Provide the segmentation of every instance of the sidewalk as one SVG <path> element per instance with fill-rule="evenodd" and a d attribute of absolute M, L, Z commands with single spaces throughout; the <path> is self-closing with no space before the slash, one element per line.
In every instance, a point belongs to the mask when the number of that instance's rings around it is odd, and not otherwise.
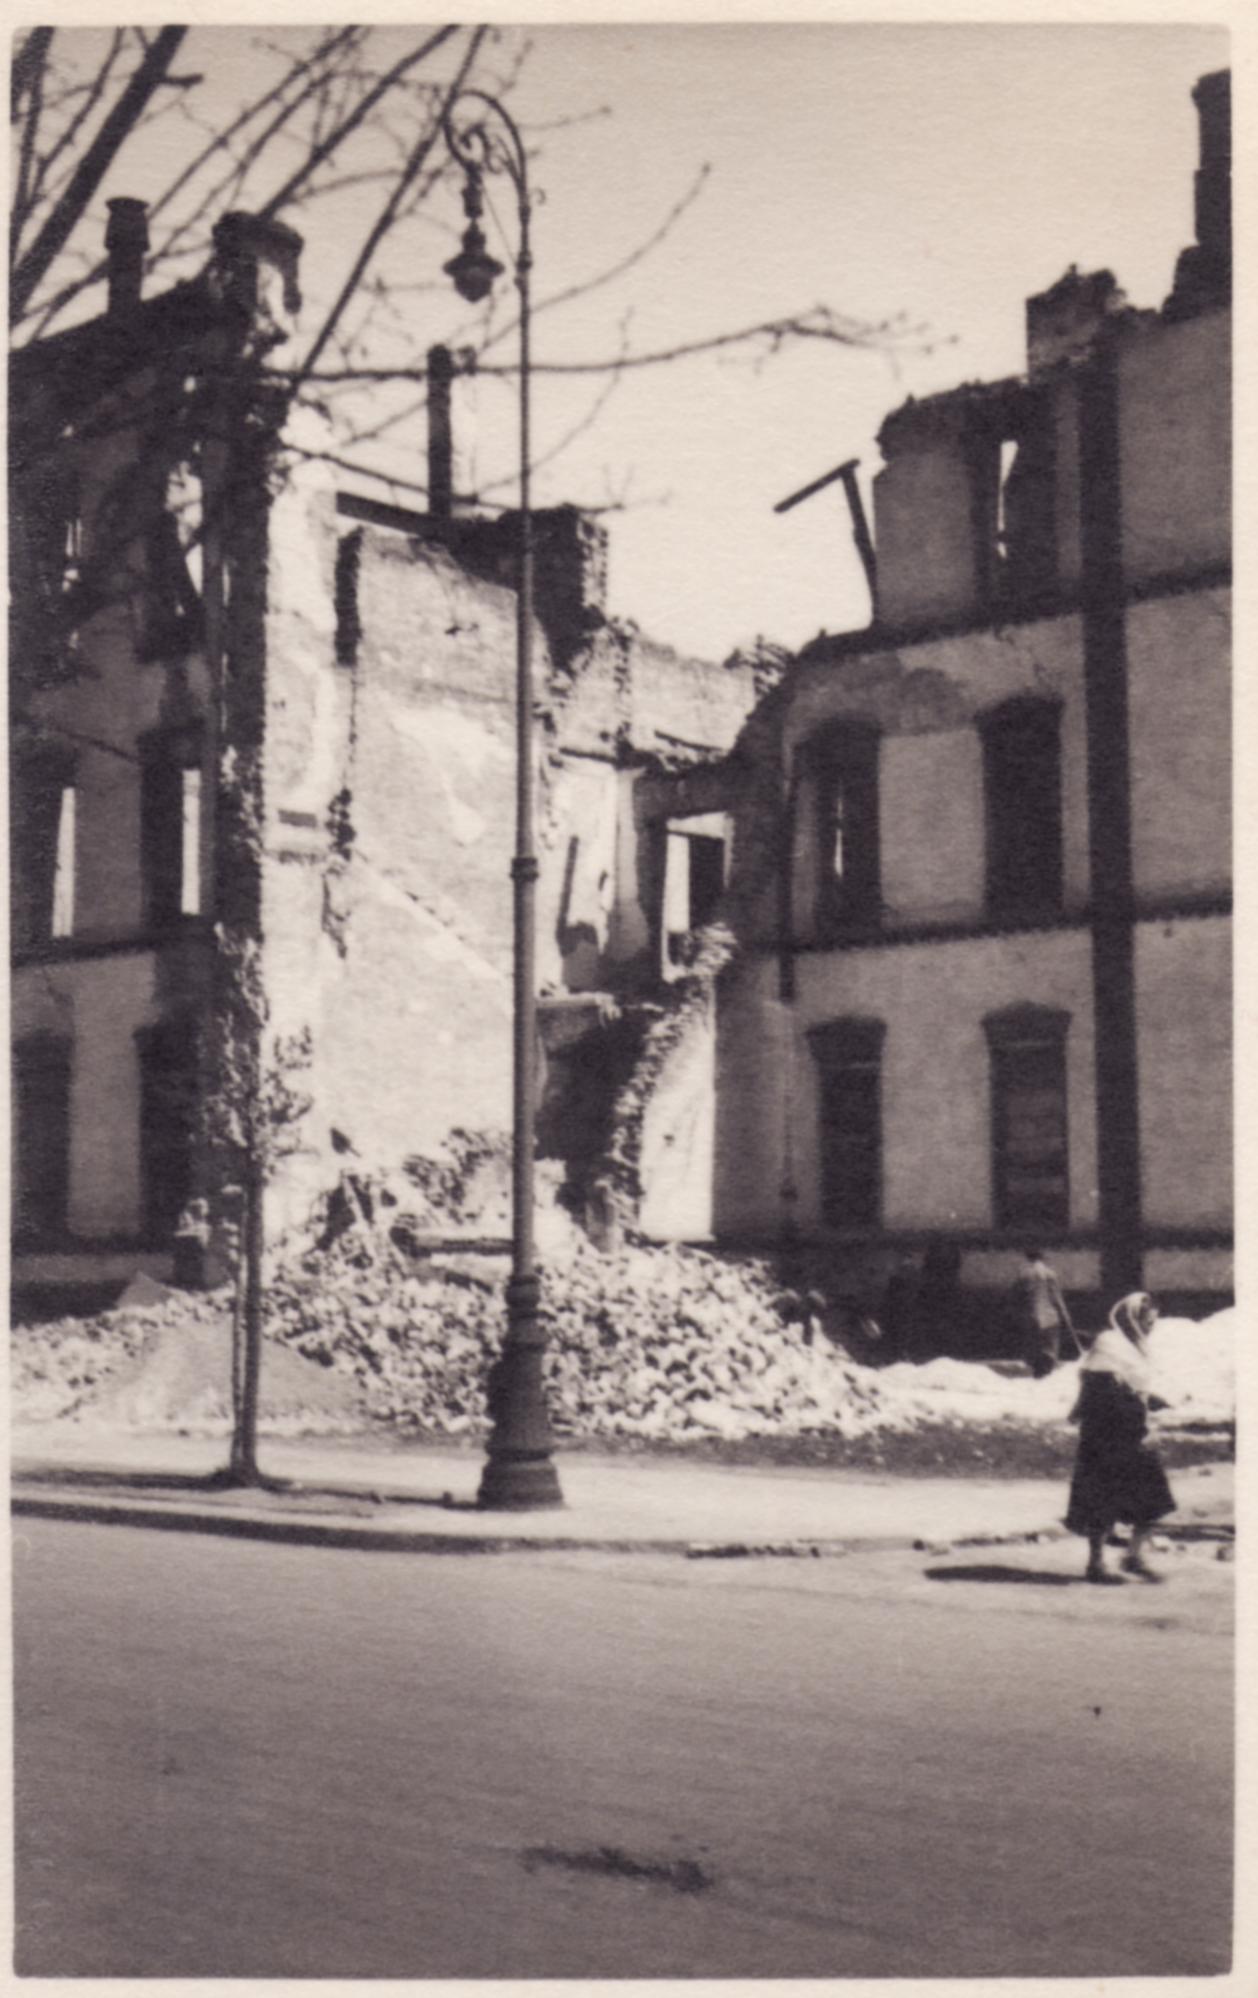
<path fill-rule="evenodd" d="M 1066 1486 L 1056 1481 L 878 1477 L 829 1469 L 719 1466 L 669 1458 L 640 1458 L 561 1452 L 556 1457 L 565 1503 L 561 1508 L 516 1513 L 480 1511 L 475 1502 L 483 1458 L 479 1451 L 420 1447 L 375 1449 L 361 1441 L 264 1439 L 259 1453 L 265 1474 L 292 1484 L 278 1493 L 216 1489 L 207 1482 L 225 1461 L 225 1444 L 219 1439 L 67 1433 L 63 1426 L 16 1431 L 12 1443 L 12 1509 L 15 1517 L 54 1517 L 321 1545 L 417 1552 L 474 1552 L 577 1549 L 698 1555 L 853 1551 L 868 1548 L 985 1544 L 1060 1533 Z M 1222 1463 L 1173 1474 L 1179 1511 L 1166 1525 L 1170 1533 L 1232 1524 L 1235 1467 Z"/>

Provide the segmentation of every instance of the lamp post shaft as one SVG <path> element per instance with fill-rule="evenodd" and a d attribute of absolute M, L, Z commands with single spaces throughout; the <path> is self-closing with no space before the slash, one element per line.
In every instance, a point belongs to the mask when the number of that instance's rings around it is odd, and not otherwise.
<path fill-rule="evenodd" d="M 501 1354 L 491 1373 L 489 1401 L 493 1426 L 477 1502 L 486 1509 L 535 1509 L 564 1503 L 551 1452 L 551 1436 L 541 1376 L 545 1337 L 539 1325 L 539 1286 L 535 1249 L 535 1153 L 537 1080 L 536 923 L 537 856 L 535 847 L 533 634 L 534 540 L 531 495 L 530 210 L 524 149 L 512 120 L 495 100 L 486 100 L 508 126 L 516 156 L 508 165 L 518 196 L 520 243 L 516 271 L 520 307 L 519 520 L 516 655 L 516 780 L 515 851 L 511 869 L 513 896 L 513 1025 L 512 1268 L 507 1290 L 507 1330 Z"/>

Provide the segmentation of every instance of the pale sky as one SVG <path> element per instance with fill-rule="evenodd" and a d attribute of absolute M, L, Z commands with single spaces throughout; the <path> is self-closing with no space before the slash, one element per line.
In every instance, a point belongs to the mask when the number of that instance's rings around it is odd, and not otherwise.
<path fill-rule="evenodd" d="M 1111 267 L 1134 305 L 1158 306 L 1168 292 L 1178 251 L 1192 240 L 1192 179 L 1198 151 L 1192 83 L 1230 59 L 1225 30 L 1192 26 L 645 25 L 506 27 L 496 61 L 508 66 L 525 36 L 532 47 L 509 103 L 538 146 L 534 233 L 537 361 L 574 361 L 671 346 L 822 304 L 867 323 L 903 317 L 927 332 L 891 356 L 815 343 L 755 363 L 744 353 L 625 373 L 592 424 L 580 428 L 605 384 L 599 377 L 536 378 L 537 501 L 624 505 L 610 515 L 612 609 L 677 647 L 719 658 L 759 633 L 790 646 L 866 623 L 869 603 L 838 486 L 778 517 L 773 504 L 853 456 L 866 490 L 879 461 L 875 435 L 883 416 L 909 396 L 1021 370 L 1024 301 L 1067 269 Z M 409 289 L 396 294 L 397 338 L 419 363 L 433 341 L 470 332 L 440 273 L 461 221 L 453 205 L 394 245 L 381 272 Z M 459 398 L 461 468 L 468 481 L 506 501 L 516 448 L 514 382 L 484 379 Z M 706 161 L 712 169 L 704 190 L 663 244 L 614 283 L 552 312 L 543 301 L 625 258 L 657 229 Z M 363 227 L 349 196 L 338 213 L 294 218 L 308 236 L 302 274 L 313 303 L 328 286 L 330 260 Z M 196 57 L 228 102 L 257 66 L 249 28 L 195 29 Z M 377 467 L 422 480 L 426 430 L 421 412 L 368 454 Z M 505 236 L 490 228 L 492 249 L 507 262 L 516 230 L 510 195 L 500 182 L 491 189 Z M 130 155 L 101 192 L 145 194 L 143 164 Z M 581 432 L 551 464 L 547 454 L 575 429 Z M 388 30 L 402 48 L 415 26 Z"/>
<path fill-rule="evenodd" d="M 884 414 L 910 395 L 1020 371 L 1024 356 L 1024 300 L 1068 268 L 1112 268 L 1134 304 L 1159 305 L 1169 288 L 1178 251 L 1192 240 L 1192 178 L 1198 155 L 1193 82 L 1229 60 L 1225 33 L 1195 28 L 818 26 L 540 30 L 518 102 L 543 119 L 566 101 L 610 102 L 614 119 L 552 139 L 538 176 L 548 195 L 537 225 L 537 272 L 569 273 L 577 246 L 627 247 L 709 161 L 710 182 L 669 242 L 624 283 L 636 343 L 653 348 L 822 302 L 869 322 L 901 314 L 930 328 L 937 350 L 896 359 L 817 345 L 765 362 L 696 360 L 626 379 L 590 433 L 554 469 L 555 486 L 590 499 L 629 476 L 643 506 L 611 517 L 613 606 L 671 643 L 719 655 L 758 631 L 795 647 L 817 632 L 864 625 L 869 606 L 840 488 L 832 488 L 779 518 L 772 505 L 853 455 L 866 483 L 880 461 L 874 436 Z M 572 384 L 541 384 L 542 435 L 561 426 Z M 598 349 L 598 339 L 564 323 L 573 353 Z M 551 327 L 542 319 L 535 345 L 545 355 Z"/>

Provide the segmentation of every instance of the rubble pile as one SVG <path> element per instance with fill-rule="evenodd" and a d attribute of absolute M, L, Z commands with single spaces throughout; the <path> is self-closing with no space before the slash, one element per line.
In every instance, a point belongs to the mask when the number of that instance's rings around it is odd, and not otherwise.
<path fill-rule="evenodd" d="M 784 1316 L 767 1269 L 752 1261 L 729 1262 L 682 1247 L 626 1247 L 610 1256 L 577 1242 L 542 1272 L 541 1313 L 547 1336 L 545 1379 L 554 1426 L 558 1434 L 676 1442 L 703 1436 L 803 1435 L 815 1431 L 856 1437 L 884 1424 L 889 1414 L 874 1371 L 857 1366 L 823 1340 L 812 1346 Z M 417 1257 L 398 1245 L 388 1231 L 357 1228 L 277 1274 L 269 1290 L 270 1329 L 307 1358 L 352 1371 L 373 1416 L 438 1434 L 457 1435 L 483 1429 L 485 1376 L 504 1334 L 506 1258 L 450 1252 Z"/>
<path fill-rule="evenodd" d="M 165 1333 L 212 1321 L 222 1314 L 222 1302 L 205 1295 L 171 1292 L 165 1301 L 140 1308 L 116 1308 L 93 1315 L 11 1328 L 9 1388 L 12 1405 L 26 1421 L 37 1423 L 61 1420 L 133 1379 L 144 1367 Z"/>

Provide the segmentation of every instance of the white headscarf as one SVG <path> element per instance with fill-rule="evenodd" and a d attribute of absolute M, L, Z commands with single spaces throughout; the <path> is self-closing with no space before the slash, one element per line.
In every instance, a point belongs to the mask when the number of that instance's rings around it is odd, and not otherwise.
<path fill-rule="evenodd" d="M 1112 1308 L 1108 1326 L 1099 1334 L 1081 1365 L 1081 1371 L 1110 1373 L 1143 1397 L 1150 1393 L 1149 1335 L 1140 1322 L 1153 1301 L 1147 1293 L 1130 1293 Z"/>

